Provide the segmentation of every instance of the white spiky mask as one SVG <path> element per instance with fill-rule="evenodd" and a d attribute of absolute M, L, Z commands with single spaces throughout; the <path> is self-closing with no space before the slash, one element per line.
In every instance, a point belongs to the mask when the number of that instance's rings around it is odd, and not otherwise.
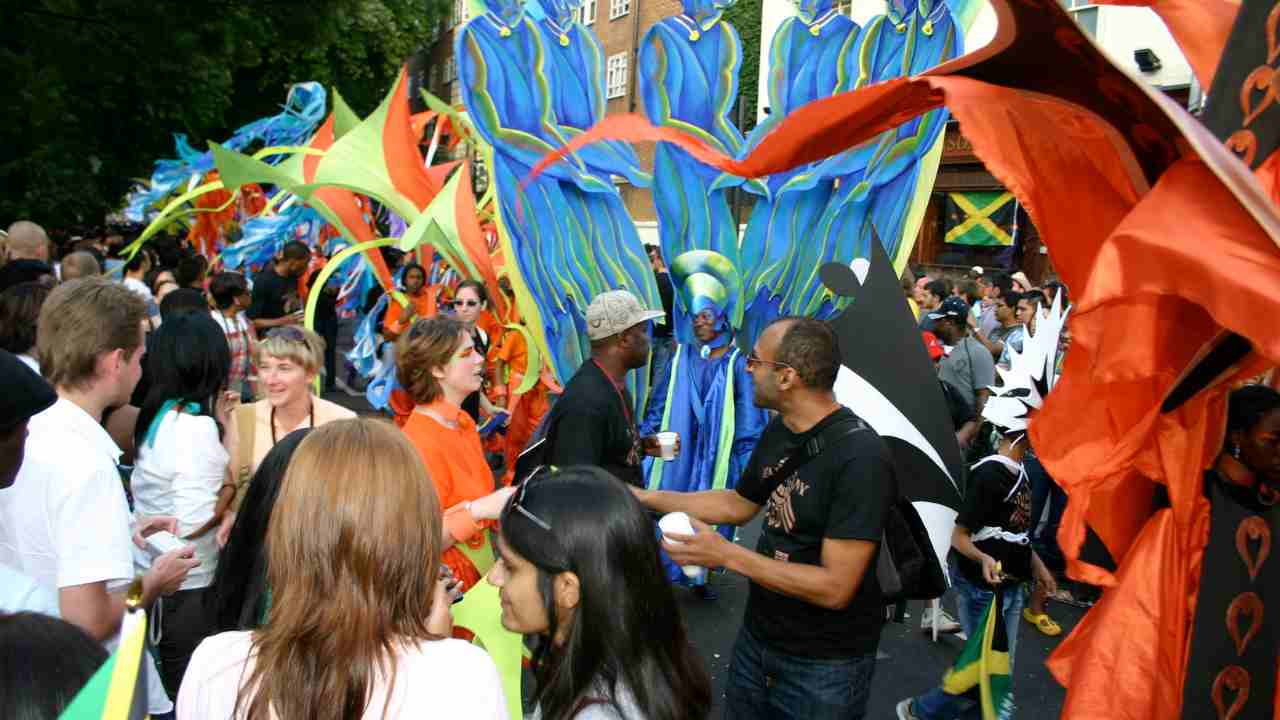
<path fill-rule="evenodd" d="M 1045 397 L 1057 380 L 1056 370 L 1059 340 L 1070 309 L 1062 309 L 1060 293 L 1055 295 L 1052 305 L 1047 314 L 1037 315 L 1034 334 L 1029 330 L 1024 337 L 1021 352 L 1009 346 L 1010 364 L 1008 369 L 996 367 L 1003 385 L 990 387 L 992 394 L 983 408 L 982 417 L 1005 432 L 1026 431 L 1030 414 L 1042 406 Z"/>

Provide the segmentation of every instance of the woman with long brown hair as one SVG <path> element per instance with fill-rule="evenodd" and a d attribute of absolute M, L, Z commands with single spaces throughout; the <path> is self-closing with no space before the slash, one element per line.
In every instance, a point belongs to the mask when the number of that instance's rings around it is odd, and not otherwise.
<path fill-rule="evenodd" d="M 434 716 L 503 719 L 507 711 L 496 669 L 484 651 L 464 642 L 447 638 L 451 630 L 447 589 L 440 576 L 441 512 L 435 492 L 415 450 L 395 428 L 375 419 L 336 421 L 313 430 L 301 443 L 287 470 L 267 532 L 268 576 L 273 598 L 267 624 L 252 632 L 225 632 L 203 641 L 192 658 L 178 698 L 178 718 L 243 718 L 247 720 L 278 718 L 354 719 Z"/>

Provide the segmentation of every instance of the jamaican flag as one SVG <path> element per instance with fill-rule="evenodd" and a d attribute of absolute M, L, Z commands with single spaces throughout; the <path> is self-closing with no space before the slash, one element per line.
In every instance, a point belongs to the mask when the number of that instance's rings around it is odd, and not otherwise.
<path fill-rule="evenodd" d="M 118 648 L 89 680 L 60 715 L 60 720 L 141 720 L 147 716 L 148 699 L 144 649 L 146 644 L 147 626 L 146 614 L 141 609 L 125 612 Z"/>
<path fill-rule="evenodd" d="M 1002 615 L 1003 591 L 997 588 L 989 605 L 974 632 L 968 639 L 960 655 L 944 676 L 942 685 L 943 691 L 953 695 L 964 695 L 978 701 L 981 707 L 983 720 L 995 720 L 1010 690 L 1011 682 L 1008 639 Z"/>
<path fill-rule="evenodd" d="M 1017 230 L 1017 203 L 1011 192 L 947 192 L 946 201 L 944 242 L 952 244 L 979 246 L 1012 246 Z"/>

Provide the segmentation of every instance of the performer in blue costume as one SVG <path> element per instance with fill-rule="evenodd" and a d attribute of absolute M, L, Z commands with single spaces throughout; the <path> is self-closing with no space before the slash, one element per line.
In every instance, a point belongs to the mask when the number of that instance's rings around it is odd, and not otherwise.
<path fill-rule="evenodd" d="M 646 116 L 656 126 L 673 127 L 697 136 L 722 153 L 736 155 L 741 149 L 744 138 L 728 116 L 738 96 L 738 77 L 742 56 L 741 41 L 734 27 L 721 19 L 723 11 L 735 0 L 683 0 L 682 14 L 657 21 L 646 34 L 639 48 L 640 87 Z M 723 188 L 712 188 L 721 173 L 698 161 L 676 146 L 662 141 L 655 147 L 653 197 L 657 211 L 663 255 L 671 259 L 696 248 L 714 251 L 738 266 L 738 229 Z M 736 327 L 741 321 L 741 312 L 729 319 Z M 680 337 L 680 342 L 692 342 L 692 337 Z M 676 319 L 676 326 L 689 326 Z"/>
<path fill-rule="evenodd" d="M 585 307 L 597 293 L 616 288 L 628 288 L 650 307 L 659 304 L 657 289 L 638 235 L 611 177 L 621 176 L 642 187 L 649 183 L 629 148 L 617 143 L 594 146 L 549 170 L 523 189 L 520 184 L 540 158 L 604 116 L 603 53 L 596 37 L 571 19 L 576 2 L 539 0 L 547 18 L 537 23 L 525 16 L 520 0 L 485 0 L 486 12 L 470 21 L 457 36 L 455 48 L 465 104 L 480 136 L 494 148 L 493 172 L 505 232 L 509 235 L 519 273 L 537 305 L 557 376 L 568 379 L 589 353 L 584 322 Z M 634 395 L 644 398 L 648 373 L 635 373 L 641 383 Z"/>
<path fill-rule="evenodd" d="M 767 190 L 754 207 L 741 248 L 741 272 L 745 280 L 744 299 L 747 309 L 739 345 L 747 347 L 764 327 L 781 314 L 787 314 L 785 281 L 806 236 L 814 231 L 834 191 L 837 178 L 852 171 L 848 164 L 849 152 L 768 177 Z M 833 8 L 831 0 L 798 0 L 798 14 L 785 20 L 774 36 L 769 59 L 769 115 L 752 131 L 739 155 L 747 156 L 782 119 L 800 106 L 852 88 L 851 79 L 847 76 L 848 60 L 860 33 L 860 26 Z M 828 300 L 816 315 L 829 315 L 835 308 Z M 735 180 L 724 175 L 716 185 L 732 184 Z M 755 186 L 748 185 L 748 191 L 759 192 Z"/>
<path fill-rule="evenodd" d="M 767 413 L 755 406 L 752 378 L 746 366 L 746 354 L 734 345 L 734 328 L 727 319 L 741 289 L 738 273 L 726 257 L 710 251 L 690 251 L 676 258 L 670 269 L 682 304 L 690 310 L 693 342 L 679 342 L 668 372 L 656 379 L 640 434 L 673 431 L 680 435 L 682 452 L 671 462 L 649 457 L 643 463 L 648 488 L 688 492 L 736 487 L 767 421 Z M 670 579 L 705 586 L 705 576 L 691 581 L 663 554 L 663 559 Z M 732 539 L 735 527 L 723 524 L 718 530 L 727 538 Z"/>

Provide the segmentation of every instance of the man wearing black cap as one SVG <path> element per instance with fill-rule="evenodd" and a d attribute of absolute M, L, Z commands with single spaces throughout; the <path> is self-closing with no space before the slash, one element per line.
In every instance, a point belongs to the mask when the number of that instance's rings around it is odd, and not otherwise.
<path fill-rule="evenodd" d="M 0 349 L 0 383 L 6 390 L 0 394 L 0 491 L 11 487 L 23 462 L 28 419 L 52 405 L 58 397 L 48 384 L 14 355 Z M 0 612 L 33 611 L 58 616 L 58 604 L 51 588 L 42 587 L 30 577 L 4 564 L 0 564 Z"/>
<path fill-rule="evenodd" d="M 989 387 L 995 383 L 995 372 L 994 359 L 988 349 L 970 335 L 967 319 L 970 309 L 963 299 L 953 296 L 945 299 L 938 308 L 927 315 L 934 323 L 934 332 L 950 350 L 939 366 L 939 377 L 953 386 L 975 410 L 979 417 L 990 393 Z"/>

